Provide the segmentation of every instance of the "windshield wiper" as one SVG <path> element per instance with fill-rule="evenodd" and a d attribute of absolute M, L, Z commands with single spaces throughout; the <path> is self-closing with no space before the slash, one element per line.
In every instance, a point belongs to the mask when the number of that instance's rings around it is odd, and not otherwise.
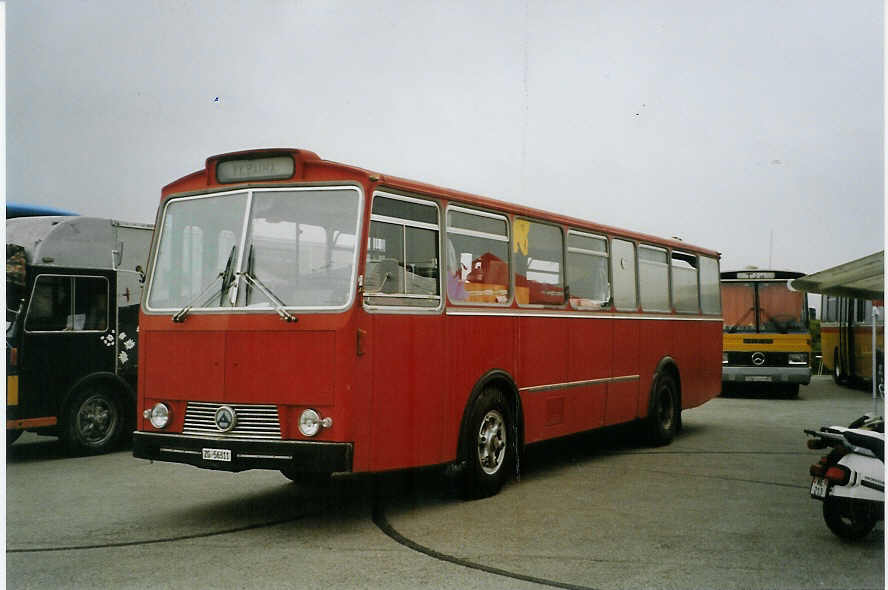
<path fill-rule="evenodd" d="M 196 296 L 190 300 L 187 304 L 172 316 L 173 321 L 179 323 L 184 321 L 193 307 L 194 303 L 200 299 L 221 277 L 222 283 L 219 291 L 220 295 L 219 306 L 223 304 L 226 289 L 231 283 L 234 276 L 233 267 L 236 250 L 236 246 L 232 246 L 225 268 Z M 216 295 L 216 290 L 211 295 L 204 300 L 200 307 L 205 307 Z"/>
<path fill-rule="evenodd" d="M 268 298 L 274 306 L 275 310 L 281 318 L 288 322 L 295 322 L 299 320 L 284 308 L 285 305 L 281 299 L 275 295 L 256 277 L 247 272 L 237 273 L 237 274 L 244 277 L 249 284 L 253 285 Z"/>
<path fill-rule="evenodd" d="M 284 309 L 285 303 L 255 276 L 253 272 L 254 256 L 254 252 L 253 245 L 251 245 L 248 257 L 248 262 L 247 271 L 242 273 L 236 273 L 240 276 L 243 276 L 247 281 L 247 287 L 256 286 L 271 302 L 274 306 L 275 310 L 281 318 L 288 322 L 297 322 L 297 318 Z M 247 293 L 247 302 L 249 302 L 250 290 Z"/>

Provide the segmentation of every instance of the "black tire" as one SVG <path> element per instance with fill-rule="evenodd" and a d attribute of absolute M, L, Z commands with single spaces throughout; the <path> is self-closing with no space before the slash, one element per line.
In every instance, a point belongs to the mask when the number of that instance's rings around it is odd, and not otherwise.
<path fill-rule="evenodd" d="M 785 396 L 790 399 L 797 398 L 799 394 L 800 384 L 796 383 L 794 384 L 790 384 L 786 386 L 785 392 Z"/>
<path fill-rule="evenodd" d="M 656 379 L 652 389 L 652 396 L 649 414 L 645 422 L 645 433 L 649 443 L 655 446 L 660 446 L 670 444 L 676 435 L 680 418 L 680 406 L 677 386 L 672 376 L 662 372 Z"/>
<path fill-rule="evenodd" d="M 116 395 L 112 389 L 99 385 L 90 385 L 75 393 L 66 408 L 61 436 L 67 451 L 74 455 L 93 455 L 107 453 L 114 449 L 120 441 L 124 428 L 125 418 L 120 397 Z"/>
<path fill-rule="evenodd" d="M 473 404 L 467 425 L 464 442 L 465 462 L 463 494 L 466 499 L 475 499 L 487 497 L 497 494 L 509 477 L 514 466 L 517 446 L 515 423 L 510 407 L 501 391 L 493 386 L 484 389 Z"/>
<path fill-rule="evenodd" d="M 834 361 L 832 375 L 834 382 L 838 385 L 844 385 L 847 380 L 847 376 L 840 366 L 840 359 L 837 351 L 834 351 Z"/>
<path fill-rule="evenodd" d="M 861 539 L 871 532 L 878 519 L 875 509 L 870 504 L 860 501 L 854 501 L 847 498 L 831 496 L 825 499 L 823 503 L 823 517 L 828 527 L 834 534 L 843 539 L 852 541 Z"/>
<path fill-rule="evenodd" d="M 8 447 L 14 443 L 22 434 L 23 430 L 9 430 L 8 428 L 7 432 L 6 445 Z"/>

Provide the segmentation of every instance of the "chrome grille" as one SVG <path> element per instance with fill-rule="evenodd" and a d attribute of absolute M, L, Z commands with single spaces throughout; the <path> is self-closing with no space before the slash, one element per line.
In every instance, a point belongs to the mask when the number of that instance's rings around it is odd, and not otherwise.
<path fill-rule="evenodd" d="M 208 435 L 231 438 L 266 439 L 281 439 L 280 424 L 276 405 L 249 405 L 195 402 L 188 402 L 186 411 L 183 434 L 196 435 Z M 214 416 L 217 409 L 225 404 L 237 413 L 237 424 L 231 432 L 223 433 L 217 428 L 214 421 Z"/>

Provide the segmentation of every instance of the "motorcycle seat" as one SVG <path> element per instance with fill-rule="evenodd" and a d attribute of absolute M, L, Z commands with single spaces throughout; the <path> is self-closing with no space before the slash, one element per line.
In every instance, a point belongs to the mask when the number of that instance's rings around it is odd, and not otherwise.
<path fill-rule="evenodd" d="M 843 435 L 846 440 L 853 445 L 867 449 L 873 452 L 880 461 L 884 462 L 884 435 L 878 433 L 854 429 L 844 430 Z"/>

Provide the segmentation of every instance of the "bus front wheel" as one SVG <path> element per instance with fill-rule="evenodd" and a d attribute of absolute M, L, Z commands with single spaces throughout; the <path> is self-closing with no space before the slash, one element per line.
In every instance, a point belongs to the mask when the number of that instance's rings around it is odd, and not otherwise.
<path fill-rule="evenodd" d="M 123 431 L 124 417 L 120 400 L 109 388 L 99 385 L 89 385 L 76 393 L 67 407 L 62 435 L 63 442 L 68 452 L 77 455 L 90 455 L 107 453 L 113 449 L 119 441 Z"/>
<path fill-rule="evenodd" d="M 508 478 L 515 461 L 516 445 L 514 423 L 505 397 L 499 389 L 489 387 L 484 389 L 473 404 L 467 430 L 465 435 L 466 463 L 464 486 L 464 496 L 469 499 L 483 498 L 497 494 Z"/>

